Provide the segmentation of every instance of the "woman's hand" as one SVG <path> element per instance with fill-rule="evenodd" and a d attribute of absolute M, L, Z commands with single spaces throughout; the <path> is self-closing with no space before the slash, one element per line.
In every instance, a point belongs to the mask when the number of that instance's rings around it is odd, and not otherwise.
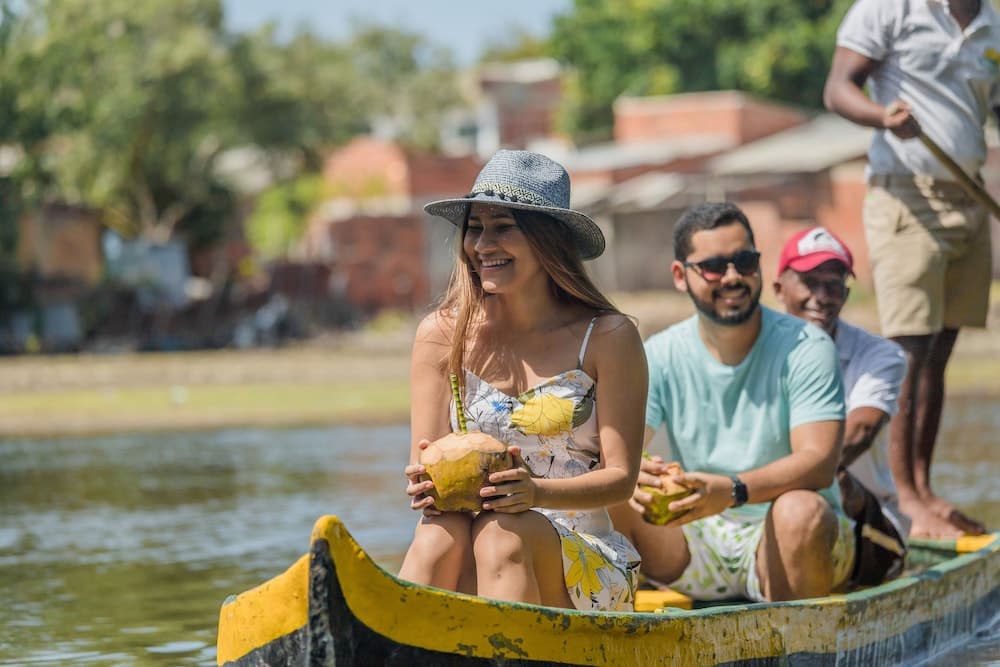
<path fill-rule="evenodd" d="M 645 511 L 646 507 L 653 499 L 653 495 L 642 490 L 640 486 L 659 488 L 663 486 L 659 475 L 667 472 L 666 462 L 658 455 L 651 456 L 644 452 L 640 462 L 640 470 L 635 488 L 633 490 L 633 494 L 628 503 L 633 509 L 641 514 Z"/>
<path fill-rule="evenodd" d="M 508 450 L 513 459 L 514 467 L 508 470 L 491 474 L 489 478 L 490 485 L 482 487 L 479 495 L 484 498 L 483 510 L 490 510 L 503 513 L 519 513 L 531 509 L 536 503 L 536 497 L 538 488 L 527 465 L 521 457 L 521 448 L 517 446 L 511 446 Z"/>
<path fill-rule="evenodd" d="M 427 479 L 422 481 L 421 477 L 427 473 L 423 464 L 415 463 L 406 466 L 404 472 L 408 480 L 406 492 L 411 498 L 411 509 L 423 511 L 425 516 L 438 515 L 442 513 L 433 506 L 434 498 L 427 493 L 434 487 L 433 481 Z M 422 439 L 417 446 L 422 452 L 431 442 L 426 439 Z"/>

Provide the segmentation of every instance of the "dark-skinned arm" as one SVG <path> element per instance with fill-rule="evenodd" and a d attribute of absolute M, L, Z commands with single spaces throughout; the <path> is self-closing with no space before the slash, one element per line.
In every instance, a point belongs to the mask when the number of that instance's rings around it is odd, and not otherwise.
<path fill-rule="evenodd" d="M 828 76 L 824 86 L 823 101 L 827 109 L 857 124 L 878 129 L 888 129 L 901 139 L 916 137 L 921 131 L 908 103 L 902 100 L 896 100 L 884 107 L 871 99 L 864 93 L 864 85 L 871 73 L 879 66 L 879 62 L 847 48 L 838 46 L 835 51 Z"/>
<path fill-rule="evenodd" d="M 874 407 L 859 407 L 849 412 L 846 418 L 843 446 L 840 463 L 840 468 L 846 468 L 862 454 L 869 449 L 885 424 L 889 419 L 889 415 L 882 410 Z"/>

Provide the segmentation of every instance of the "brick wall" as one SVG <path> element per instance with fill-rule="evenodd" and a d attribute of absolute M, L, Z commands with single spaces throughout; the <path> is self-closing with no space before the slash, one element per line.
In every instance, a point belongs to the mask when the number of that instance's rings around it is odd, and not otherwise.
<path fill-rule="evenodd" d="M 323 175 L 331 196 L 359 200 L 382 197 L 405 196 L 421 199 L 437 196 L 448 196 L 465 193 L 469 190 L 483 164 L 475 158 L 448 156 L 410 151 L 396 144 L 366 136 L 356 138 L 330 155 L 324 166 Z"/>
<path fill-rule="evenodd" d="M 22 218 L 20 222 L 17 255 L 19 263 L 23 268 L 35 271 L 43 279 L 68 279 L 94 285 L 100 278 L 103 266 L 100 238 L 102 227 L 95 212 L 71 206 L 61 205 L 46 205 L 35 215 Z"/>
<path fill-rule="evenodd" d="M 788 107 L 759 101 L 739 91 L 713 91 L 709 92 L 664 96 L 634 98 L 626 97 L 618 99 L 614 106 L 614 137 L 617 142 L 627 143 L 660 140 L 680 136 L 722 136 L 739 145 L 803 123 L 808 118 L 805 114 Z"/>
<path fill-rule="evenodd" d="M 359 215 L 328 223 L 312 229 L 313 237 L 305 249 L 303 261 L 322 264 L 328 268 L 327 287 L 332 298 L 345 301 L 360 312 L 371 314 L 385 308 L 412 310 L 420 309 L 429 299 L 428 276 L 425 251 L 424 216 L 367 216 Z M 317 234 L 324 234 L 327 239 L 316 239 Z"/>
<path fill-rule="evenodd" d="M 323 176 L 333 196 L 362 198 L 408 194 L 409 178 L 405 153 L 398 145 L 365 136 L 356 138 L 330 155 L 324 166 Z"/>
<path fill-rule="evenodd" d="M 468 193 L 483 165 L 476 157 L 451 157 L 427 154 L 412 154 L 407 157 L 407 166 L 410 180 L 409 194 L 420 202 L 426 199 L 451 197 Z"/>
<path fill-rule="evenodd" d="M 561 79 L 554 78 L 546 80 L 526 83 L 505 81 L 483 81 L 481 85 L 484 93 L 492 99 L 497 111 L 499 142 L 502 147 L 521 149 L 525 148 L 533 141 L 549 138 L 557 134 L 556 124 L 558 109 L 562 93 Z"/>

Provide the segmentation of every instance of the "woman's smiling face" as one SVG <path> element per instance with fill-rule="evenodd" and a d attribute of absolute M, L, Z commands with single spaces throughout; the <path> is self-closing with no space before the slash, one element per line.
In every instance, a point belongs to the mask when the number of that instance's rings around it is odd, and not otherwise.
<path fill-rule="evenodd" d="M 463 241 L 463 249 L 470 261 L 473 269 L 480 277 L 482 288 L 489 293 L 507 292 L 511 287 L 523 287 L 535 277 L 545 275 L 534 251 L 509 208 L 481 203 L 472 203 Z"/>

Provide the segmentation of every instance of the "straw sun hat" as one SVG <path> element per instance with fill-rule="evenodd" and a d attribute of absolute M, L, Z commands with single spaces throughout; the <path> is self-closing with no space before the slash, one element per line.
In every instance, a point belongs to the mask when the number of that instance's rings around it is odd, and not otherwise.
<path fill-rule="evenodd" d="M 562 166 L 544 155 L 527 151 L 499 150 L 487 163 L 478 175 L 470 193 L 463 197 L 436 201 L 426 204 L 424 209 L 428 214 L 441 217 L 460 227 L 467 216 L 471 202 L 481 202 L 516 209 L 541 212 L 565 223 L 582 258 L 586 260 L 600 256 L 605 248 L 605 239 L 599 227 L 587 216 L 570 208 L 570 182 L 568 174 Z"/>

